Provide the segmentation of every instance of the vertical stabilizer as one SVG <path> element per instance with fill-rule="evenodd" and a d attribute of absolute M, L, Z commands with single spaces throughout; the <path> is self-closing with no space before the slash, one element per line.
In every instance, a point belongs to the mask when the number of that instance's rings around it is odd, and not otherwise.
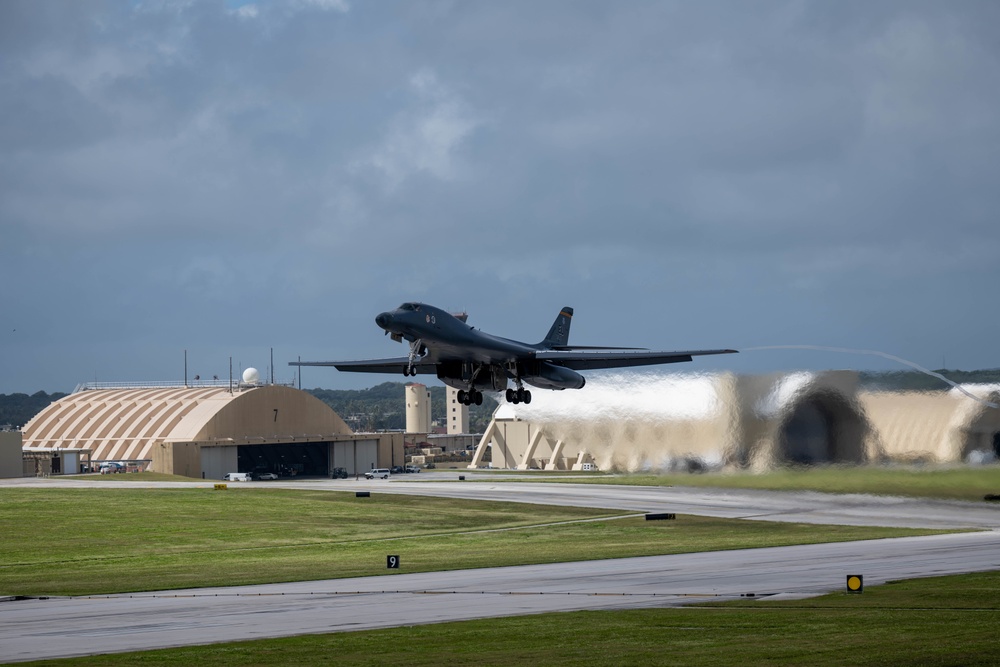
<path fill-rule="evenodd" d="M 564 347 L 568 345 L 568 340 L 573 310 L 571 307 L 563 307 L 556 318 L 547 335 L 541 344 L 543 347 L 550 348 Z"/>

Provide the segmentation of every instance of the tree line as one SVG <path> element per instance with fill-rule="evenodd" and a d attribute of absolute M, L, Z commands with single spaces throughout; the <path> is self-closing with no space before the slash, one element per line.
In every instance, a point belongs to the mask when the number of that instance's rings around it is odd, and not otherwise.
<path fill-rule="evenodd" d="M 310 389 L 305 390 L 331 407 L 356 431 L 401 430 L 405 428 L 405 383 L 386 382 L 367 389 L 351 390 Z M 916 371 L 864 371 L 859 373 L 861 386 L 866 389 L 892 391 L 941 391 L 949 389 L 950 385 L 938 378 Z M 35 415 L 51 403 L 67 395 L 60 392 L 49 394 L 42 390 L 30 395 L 22 393 L 0 394 L 0 425 L 21 428 Z M 954 370 L 939 370 L 935 372 L 957 383 L 979 383 L 1000 384 L 1000 368 L 970 371 Z M 470 431 L 481 434 L 488 426 L 497 404 L 488 393 L 482 406 L 470 406 Z M 432 420 L 446 426 L 447 411 L 445 386 L 430 386 Z"/>
<path fill-rule="evenodd" d="M 68 395 L 60 392 L 49 394 L 43 391 L 39 391 L 31 395 L 22 393 L 0 394 L 0 426 L 8 425 L 15 428 L 22 428 L 28 421 L 51 403 Z"/>
<path fill-rule="evenodd" d="M 309 389 L 305 390 L 328 405 L 344 419 L 354 431 L 405 430 L 405 383 L 386 382 L 367 389 L 349 390 Z M 496 402 L 487 397 L 482 406 L 470 405 L 470 431 L 477 434 L 485 431 L 497 406 Z M 430 386 L 431 400 L 431 419 L 446 427 L 447 416 L 446 388 L 442 386 Z"/>

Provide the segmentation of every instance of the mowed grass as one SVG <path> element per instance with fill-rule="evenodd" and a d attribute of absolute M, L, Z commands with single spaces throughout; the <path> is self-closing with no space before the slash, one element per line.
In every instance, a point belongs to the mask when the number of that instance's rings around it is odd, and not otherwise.
<path fill-rule="evenodd" d="M 514 665 L 684 665 L 701 666 L 760 665 L 869 666 L 887 665 L 962 666 L 997 665 L 1000 661 L 1000 640 L 996 634 L 1000 617 L 1000 572 L 915 580 L 865 589 L 861 596 L 838 593 L 807 600 L 780 602 L 758 601 L 694 607 L 619 611 L 592 611 L 491 619 L 370 631 L 294 637 L 30 663 L 87 667 L 105 665 L 181 665 L 210 664 L 219 667 L 348 664 L 362 666 L 393 664 L 402 666 L 451 665 L 501 666 Z"/>
<path fill-rule="evenodd" d="M 841 541 L 926 534 L 942 531 L 727 520 L 680 515 L 675 521 L 646 521 L 639 517 L 586 522 L 581 520 L 614 517 L 622 514 L 594 509 L 391 495 L 374 492 L 371 498 L 356 498 L 353 493 L 284 489 L 142 489 L 124 485 L 120 488 L 1 489 L 0 500 L 0 595 L 75 595 L 312 580 L 387 574 L 385 555 L 400 554 L 403 573 Z"/>
<path fill-rule="evenodd" d="M 815 491 L 831 493 L 854 493 L 978 501 L 983 501 L 986 494 L 1000 495 L 1000 464 L 972 467 L 940 468 L 926 467 L 824 466 L 808 468 L 784 469 L 761 473 L 741 472 L 714 472 L 698 474 L 647 474 L 601 475 L 545 479 L 541 477 L 534 481 L 559 481 L 569 483 L 584 483 L 653 486 L 684 486 L 796 491 Z"/>

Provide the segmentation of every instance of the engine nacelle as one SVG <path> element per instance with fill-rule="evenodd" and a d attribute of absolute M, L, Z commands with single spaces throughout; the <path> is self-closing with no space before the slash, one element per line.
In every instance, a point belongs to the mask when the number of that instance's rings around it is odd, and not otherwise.
<path fill-rule="evenodd" d="M 584 387 L 586 380 L 582 375 L 570 369 L 547 362 L 537 362 L 526 366 L 522 379 L 531 385 L 541 388 L 561 390 L 562 389 L 578 389 Z"/>
<path fill-rule="evenodd" d="M 481 368 L 477 373 L 475 365 L 459 362 L 439 363 L 437 375 L 439 379 L 447 385 L 459 389 L 468 389 L 470 384 L 479 390 L 499 392 L 504 391 L 508 385 L 508 378 L 503 366 L 496 365 L 486 368 Z"/>

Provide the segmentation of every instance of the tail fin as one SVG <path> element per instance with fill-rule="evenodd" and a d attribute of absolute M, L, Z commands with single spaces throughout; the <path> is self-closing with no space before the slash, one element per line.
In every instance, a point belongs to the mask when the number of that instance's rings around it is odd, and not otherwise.
<path fill-rule="evenodd" d="M 568 342 L 570 327 L 573 311 L 572 307 L 564 307 L 555 320 L 545 338 L 540 345 L 549 349 L 568 346 Z"/>

